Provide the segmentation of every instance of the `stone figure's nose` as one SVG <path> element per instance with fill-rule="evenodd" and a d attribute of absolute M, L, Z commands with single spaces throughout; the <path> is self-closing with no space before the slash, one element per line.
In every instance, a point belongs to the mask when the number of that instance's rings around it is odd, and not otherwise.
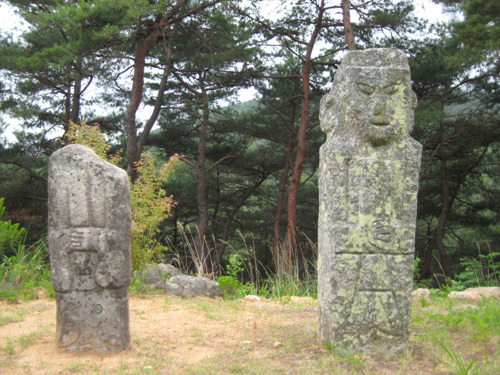
<path fill-rule="evenodd" d="M 370 122 L 375 125 L 387 125 L 390 123 L 389 122 L 386 115 L 385 105 L 381 99 L 379 99 L 375 104 L 374 110 L 373 112 L 373 116 Z"/>

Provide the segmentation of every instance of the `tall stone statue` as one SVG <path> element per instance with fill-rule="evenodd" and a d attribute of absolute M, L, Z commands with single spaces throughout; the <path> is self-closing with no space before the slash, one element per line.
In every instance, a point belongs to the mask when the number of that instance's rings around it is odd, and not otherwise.
<path fill-rule="evenodd" d="M 417 201 L 418 177 L 422 146 L 409 136 L 414 122 L 413 115 L 417 102 L 415 93 L 411 90 L 410 71 L 406 56 L 397 49 L 371 49 L 348 52 L 335 75 L 333 89 L 321 100 L 320 115 L 321 127 L 328 137 L 320 152 L 319 191 L 319 326 L 321 339 L 332 344 L 335 349 L 347 352 L 363 351 L 376 354 L 390 354 L 405 348 L 409 334 Z"/>
<path fill-rule="evenodd" d="M 131 254 L 130 250 L 131 216 L 129 184 L 126 172 L 100 158 L 89 148 L 79 145 L 69 145 L 54 153 L 50 158 L 48 194 L 49 198 L 49 245 L 53 284 L 56 293 L 57 313 L 56 341 L 58 347 L 71 351 L 90 349 L 99 352 L 118 352 L 128 347 L 130 340 L 129 322 L 128 291 L 131 275 Z"/>

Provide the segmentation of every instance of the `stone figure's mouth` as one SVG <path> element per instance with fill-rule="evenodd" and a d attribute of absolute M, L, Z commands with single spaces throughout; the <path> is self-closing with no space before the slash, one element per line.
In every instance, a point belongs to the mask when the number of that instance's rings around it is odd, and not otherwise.
<path fill-rule="evenodd" d="M 383 116 L 374 116 L 370 121 L 371 124 L 378 126 L 385 126 L 389 125 L 389 121 Z"/>

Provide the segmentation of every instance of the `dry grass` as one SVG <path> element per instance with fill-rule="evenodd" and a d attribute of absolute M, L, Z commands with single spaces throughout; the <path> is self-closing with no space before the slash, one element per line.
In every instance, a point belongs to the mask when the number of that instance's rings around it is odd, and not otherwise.
<path fill-rule="evenodd" d="M 495 374 L 500 372 L 500 365 L 497 353 L 500 345 L 498 330 L 481 331 L 482 318 L 473 319 L 484 313 L 499 314 L 498 301 L 492 301 L 473 313 L 455 313 L 451 302 L 439 300 L 424 308 L 415 308 L 411 338 L 407 350 L 391 360 L 361 354 L 345 355 L 329 352 L 317 339 L 317 307 L 299 299 L 294 302 L 280 302 L 269 300 L 253 302 L 213 300 L 202 298 L 186 300 L 152 294 L 130 296 L 132 347 L 119 355 L 101 356 L 93 354 L 74 354 L 58 352 L 55 347 L 55 300 L 46 298 L 15 305 L 0 302 L 0 361 L 0 373 L 4 374 L 451 374 Z M 466 366 L 475 360 L 468 372 L 460 371 L 459 361 Z M 453 361 L 446 349 L 455 356 Z"/>

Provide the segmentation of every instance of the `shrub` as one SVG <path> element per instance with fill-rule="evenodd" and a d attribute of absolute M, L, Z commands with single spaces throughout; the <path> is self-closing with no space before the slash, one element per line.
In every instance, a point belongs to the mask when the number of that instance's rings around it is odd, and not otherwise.
<path fill-rule="evenodd" d="M 241 285 L 241 283 L 236 279 L 232 276 L 221 276 L 217 278 L 217 280 L 221 292 L 226 299 L 228 298 L 235 297 L 238 295 L 238 291 Z"/>
<path fill-rule="evenodd" d="M 43 287 L 49 296 L 53 296 L 54 292 L 51 280 L 50 270 L 47 266 L 46 261 L 48 257 L 48 250 L 46 238 L 43 238 L 30 247 L 25 244 L 23 239 L 18 242 L 15 250 L 15 254 L 9 257 L 4 257 L 0 263 L 0 281 L 3 285 L 0 289 L 0 297 L 12 301 L 20 299 L 30 299 L 37 298 L 37 292 L 36 288 Z"/>
<path fill-rule="evenodd" d="M 481 254 L 481 249 L 478 244 L 479 253 L 477 257 L 473 257 L 461 258 L 460 264 L 465 267 L 463 272 L 460 273 L 457 277 L 458 281 L 466 287 L 495 286 L 500 285 L 500 253 L 491 251 L 491 249 L 488 244 L 488 254 Z"/>
<path fill-rule="evenodd" d="M 137 165 L 138 176 L 135 182 L 131 187 L 132 223 L 132 241 L 131 239 L 133 269 L 137 270 L 150 263 L 165 249 L 156 239 L 160 222 L 168 217 L 171 209 L 176 204 L 171 196 L 167 196 L 165 191 L 161 186 L 163 181 L 165 181 L 179 159 L 179 155 L 175 155 L 166 163 L 162 167 L 158 175 L 154 165 L 153 159 L 149 154 L 145 154 L 142 159 Z"/>
<path fill-rule="evenodd" d="M 240 298 L 245 296 L 248 294 L 257 294 L 267 296 L 267 291 L 265 287 L 261 287 L 260 290 L 256 290 L 253 284 L 248 282 L 244 284 L 238 280 L 238 275 L 244 271 L 243 264 L 238 254 L 233 254 L 229 257 L 229 261 L 227 267 L 227 276 L 221 276 L 216 279 L 219 284 L 219 287 L 225 299 L 226 298 Z"/>
<path fill-rule="evenodd" d="M 0 257 L 4 256 L 14 250 L 17 242 L 21 239 L 25 228 L 19 228 L 19 223 L 13 224 L 9 221 L 2 221 L 1 219 L 5 211 L 5 207 L 3 207 L 4 198 L 0 198 Z"/>
<path fill-rule="evenodd" d="M 114 154 L 110 154 L 111 146 L 106 141 L 106 133 L 101 132 L 100 127 L 88 125 L 82 122 L 79 125 L 70 121 L 70 130 L 66 133 L 66 137 L 70 142 L 83 145 L 91 149 L 99 156 L 105 160 L 117 166 L 121 160 L 121 153 L 119 151 Z"/>

